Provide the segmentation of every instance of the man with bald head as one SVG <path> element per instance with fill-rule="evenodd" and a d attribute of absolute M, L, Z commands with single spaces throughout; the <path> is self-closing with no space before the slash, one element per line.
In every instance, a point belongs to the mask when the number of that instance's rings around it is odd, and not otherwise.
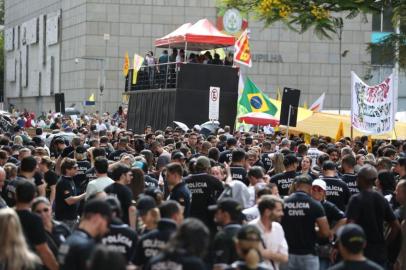
<path fill-rule="evenodd" d="M 0 168 L 0 209 L 3 208 L 4 208 L 8 207 L 5 201 L 2 197 L 1 195 L 2 193 L 3 188 L 5 184 L 6 174 L 5 170 L 1 167 Z"/>
<path fill-rule="evenodd" d="M 387 257 L 386 246 L 384 232 L 384 222 L 387 222 L 391 229 L 391 231 L 386 241 L 391 242 L 396 238 L 400 230 L 400 225 L 393 212 L 387 200 L 379 193 L 373 190 L 374 183 L 378 176 L 377 170 L 372 165 L 363 165 L 360 170 L 357 177 L 357 182 L 360 192 L 360 193 L 352 196 L 348 204 L 346 214 L 348 222 L 355 223 L 361 226 L 365 232 L 367 241 L 367 244 L 365 250 L 365 256 L 385 268 L 387 263 L 388 255 Z"/>

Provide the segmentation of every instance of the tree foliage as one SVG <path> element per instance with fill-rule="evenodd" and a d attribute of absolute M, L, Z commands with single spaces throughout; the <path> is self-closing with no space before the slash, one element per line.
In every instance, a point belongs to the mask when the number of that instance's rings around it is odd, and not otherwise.
<path fill-rule="evenodd" d="M 371 44 L 370 49 L 374 46 L 383 46 L 391 57 L 399 56 L 400 63 L 402 67 L 406 68 L 406 56 L 404 53 L 406 50 L 406 0 L 221 0 L 221 4 L 229 7 L 233 7 L 243 11 L 254 15 L 256 19 L 263 21 L 266 27 L 276 22 L 281 22 L 291 29 L 300 33 L 313 29 L 316 35 L 320 38 L 331 38 L 337 34 L 339 37 L 343 24 L 343 18 L 352 19 L 360 15 L 366 19 L 366 14 L 371 13 L 380 13 L 381 11 L 389 8 L 393 10 L 393 16 L 392 20 L 395 25 L 399 23 L 401 28 L 405 30 L 400 34 L 393 33 L 386 38 L 381 40 L 378 44 Z M 399 54 L 394 54 L 394 48 L 398 49 Z"/>

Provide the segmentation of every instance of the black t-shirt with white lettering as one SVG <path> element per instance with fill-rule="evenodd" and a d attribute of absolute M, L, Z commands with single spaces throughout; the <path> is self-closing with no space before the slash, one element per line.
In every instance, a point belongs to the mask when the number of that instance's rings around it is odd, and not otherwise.
<path fill-rule="evenodd" d="M 289 253 L 297 255 L 315 254 L 315 246 L 317 237 L 315 227 L 316 220 L 325 216 L 325 212 L 320 202 L 313 199 L 306 193 L 300 191 L 292 194 L 285 199 L 284 210 L 284 216 L 282 220 L 282 225 L 285 232 L 286 239 L 289 247 Z"/>
<path fill-rule="evenodd" d="M 223 190 L 223 185 L 218 179 L 213 176 L 206 173 L 201 173 L 199 174 L 193 174 L 186 177 L 183 180 L 186 184 L 191 193 L 192 197 L 192 201 L 190 209 L 190 216 L 194 217 L 199 219 L 206 224 L 209 228 L 215 226 L 213 218 L 213 213 L 208 210 L 208 206 L 213 205 L 217 203 L 217 199 Z"/>
<path fill-rule="evenodd" d="M 114 183 L 107 187 L 106 187 L 104 191 L 108 194 L 113 195 L 115 195 L 120 202 L 122 210 L 122 219 L 124 223 L 129 224 L 129 207 L 130 207 L 132 203 L 133 197 L 132 191 L 127 186 L 119 184 L 120 183 Z"/>
<path fill-rule="evenodd" d="M 139 240 L 137 244 L 134 260 L 134 264 L 140 266 L 145 265 L 152 257 L 156 256 L 163 250 L 170 238 L 176 231 L 177 227 L 175 222 L 165 218 L 163 218 L 159 221 L 157 229 L 153 230 L 148 233 L 143 235 Z"/>
<path fill-rule="evenodd" d="M 359 190 L 357 182 L 357 176 L 356 174 L 352 174 L 346 173 L 342 175 L 342 179 L 347 185 L 350 191 L 351 195 L 358 194 L 359 192 Z"/>
<path fill-rule="evenodd" d="M 186 250 L 178 251 L 169 253 L 167 252 L 162 253 L 155 257 L 151 259 L 149 263 L 143 268 L 146 270 L 168 270 L 179 269 L 190 270 L 188 269 L 195 270 L 205 270 L 206 268 L 204 262 L 199 257 L 188 255 Z"/>
<path fill-rule="evenodd" d="M 367 241 L 367 245 L 364 251 L 365 256 L 370 259 L 376 261 L 386 260 L 387 256 L 384 233 L 384 222 L 390 222 L 396 220 L 396 218 L 387 200 L 378 192 L 370 190 L 365 190 L 351 197 L 347 207 L 346 215 L 348 220 L 360 225 L 365 231 Z"/>
<path fill-rule="evenodd" d="M 327 190 L 326 191 L 326 199 L 336 205 L 340 210 L 344 211 L 346 210 L 346 206 L 351 196 L 350 190 L 349 189 L 346 183 L 339 178 L 331 177 L 321 177 L 321 179 L 325 181 Z"/>
<path fill-rule="evenodd" d="M 248 187 L 249 183 L 247 176 L 247 173 L 245 169 L 241 166 L 235 166 L 231 165 L 230 169 L 232 180 L 236 180 L 240 181 L 244 183 L 245 183 Z"/>
<path fill-rule="evenodd" d="M 116 150 L 109 155 L 108 154 L 108 159 L 111 160 L 115 161 L 119 161 L 120 159 L 121 154 L 126 153 L 128 152 L 126 150 L 118 149 L 120 150 Z"/>
<path fill-rule="evenodd" d="M 375 263 L 369 260 L 366 260 L 362 261 L 343 261 L 329 268 L 329 270 L 383 270 L 383 268 Z"/>
<path fill-rule="evenodd" d="M 183 213 L 184 217 L 188 217 L 190 213 L 191 198 L 191 194 L 189 190 L 184 182 L 180 182 L 182 183 L 177 184 L 171 191 L 168 197 L 168 200 L 173 200 L 178 202 L 184 209 Z"/>
<path fill-rule="evenodd" d="M 149 175 L 144 175 L 144 181 L 145 189 L 150 188 L 158 188 L 159 184 L 158 185 L 158 180 L 154 178 Z"/>
<path fill-rule="evenodd" d="M 82 161 L 77 161 L 78 168 L 77 173 L 74 177 L 74 182 L 80 194 L 81 193 L 87 190 L 82 188 L 86 188 L 86 182 L 87 180 L 86 173 L 91 167 L 91 163 L 85 160 L 80 160 Z"/>
<path fill-rule="evenodd" d="M 278 188 L 279 193 L 281 197 L 289 195 L 288 194 L 289 190 L 291 186 L 294 181 L 294 179 L 297 175 L 297 172 L 295 171 L 288 171 L 283 173 L 277 174 L 271 177 L 271 182 L 276 184 Z"/>
<path fill-rule="evenodd" d="M 337 222 L 342 219 L 346 217 L 345 216 L 344 212 L 340 210 L 337 206 L 330 202 L 324 199 L 321 203 L 325 211 L 325 212 L 330 228 L 334 227 Z M 325 239 L 318 238 L 318 243 L 323 245 L 329 243 L 329 239 L 327 238 L 323 238 Z"/>
<path fill-rule="evenodd" d="M 222 152 L 221 151 L 218 162 L 221 164 L 224 164 L 224 162 L 229 163 L 231 162 L 232 156 L 232 151 L 230 150 L 226 150 Z"/>
<path fill-rule="evenodd" d="M 137 235 L 134 230 L 131 229 L 128 225 L 123 223 L 120 219 L 114 218 L 111 223 L 109 227 L 109 232 L 101 239 L 101 243 L 116 251 L 120 253 L 125 257 L 127 262 L 129 262 L 133 259 L 137 242 Z"/>
<path fill-rule="evenodd" d="M 266 153 L 262 153 L 261 158 L 261 160 L 264 166 L 264 168 L 266 172 L 270 170 L 269 169 L 272 167 L 272 161 L 271 154 L 273 153 L 267 152 Z"/>
<path fill-rule="evenodd" d="M 86 182 L 85 186 L 87 187 L 87 184 L 91 181 L 97 178 L 95 167 L 92 167 L 86 171 L 85 174 L 86 178 Z"/>

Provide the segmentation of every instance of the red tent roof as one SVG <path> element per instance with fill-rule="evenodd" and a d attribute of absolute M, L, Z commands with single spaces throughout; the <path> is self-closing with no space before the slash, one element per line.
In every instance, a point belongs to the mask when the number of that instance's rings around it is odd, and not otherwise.
<path fill-rule="evenodd" d="M 235 37 L 224 34 L 219 31 L 211 22 L 206 19 L 201 19 L 192 26 L 185 24 L 181 26 L 173 32 L 155 41 L 155 46 L 165 48 L 186 48 L 187 50 L 198 51 L 224 47 L 233 46 L 235 42 Z"/>

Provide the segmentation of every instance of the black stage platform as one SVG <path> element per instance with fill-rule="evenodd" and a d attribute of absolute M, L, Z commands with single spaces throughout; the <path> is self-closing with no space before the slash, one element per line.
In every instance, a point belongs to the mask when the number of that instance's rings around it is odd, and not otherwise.
<path fill-rule="evenodd" d="M 138 133 L 142 133 L 146 125 L 150 125 L 155 129 L 163 129 L 168 126 L 174 126 L 173 121 L 180 121 L 191 127 L 196 124 L 202 124 L 208 120 L 209 91 L 210 87 L 220 87 L 220 105 L 219 120 L 222 126 L 227 125 L 234 126 L 237 108 L 238 88 L 238 69 L 228 66 L 200 64 L 186 64 L 179 64 L 176 72 L 176 76 L 172 76 L 170 83 L 166 83 L 166 86 L 175 88 L 159 89 L 135 90 L 125 92 L 130 95 L 128 111 L 128 128 Z M 147 78 L 149 88 L 163 86 L 163 83 L 157 83 Z M 131 89 L 139 89 L 146 88 L 135 85 L 131 85 Z M 148 71 L 143 71 L 141 76 L 145 76 Z M 143 80 L 139 78 L 139 85 Z"/>

